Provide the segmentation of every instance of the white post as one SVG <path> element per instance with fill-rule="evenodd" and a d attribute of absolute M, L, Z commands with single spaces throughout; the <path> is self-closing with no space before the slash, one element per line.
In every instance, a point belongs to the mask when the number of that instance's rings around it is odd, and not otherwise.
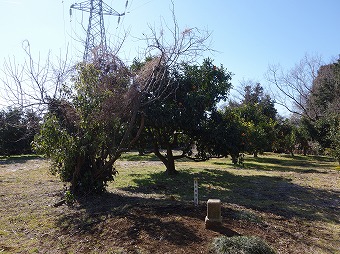
<path fill-rule="evenodd" d="M 197 206 L 198 206 L 198 178 L 194 178 L 194 205 Z"/>

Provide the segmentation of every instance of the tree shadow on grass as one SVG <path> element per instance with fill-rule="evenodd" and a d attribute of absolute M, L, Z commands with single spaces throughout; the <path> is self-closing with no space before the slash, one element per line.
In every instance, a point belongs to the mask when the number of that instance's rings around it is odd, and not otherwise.
<path fill-rule="evenodd" d="M 335 159 L 331 157 L 326 156 L 310 155 L 302 156 L 304 155 L 295 155 L 293 156 L 286 154 L 282 155 L 280 155 L 280 157 L 292 159 L 297 160 L 301 160 L 305 161 L 308 160 L 312 160 L 320 162 L 336 162 L 336 159 Z"/>
<path fill-rule="evenodd" d="M 203 239 L 197 235 L 194 228 L 190 228 L 180 222 L 172 220 L 168 221 L 164 221 L 159 214 L 157 214 L 151 217 L 148 216 L 135 214 L 136 215 L 130 215 L 128 218 L 134 222 L 133 227 L 130 227 L 127 233 L 129 237 L 136 240 L 139 238 L 140 232 L 145 232 L 153 239 L 161 240 L 166 241 L 179 246 L 185 246 L 193 242 L 199 242 Z"/>
<path fill-rule="evenodd" d="M 184 201 L 189 201 L 193 199 L 193 184 L 194 178 L 198 178 L 199 186 L 199 194 L 200 200 L 206 200 L 210 198 L 218 198 L 225 202 L 238 204 L 243 206 L 261 211 L 270 212 L 288 218 L 296 217 L 311 220 L 315 220 L 330 221 L 338 223 L 340 222 L 338 211 L 340 207 L 340 191 L 328 191 L 305 187 L 295 184 L 286 179 L 280 177 L 258 176 L 248 176 L 236 175 L 223 170 L 207 169 L 199 173 L 194 174 L 189 171 L 180 171 L 180 174 L 174 177 L 168 177 L 161 173 L 153 173 L 144 178 L 133 179 L 137 187 L 124 188 L 126 190 L 139 193 L 148 193 L 168 195 L 173 195 Z"/>
<path fill-rule="evenodd" d="M 17 163 L 23 164 L 30 160 L 35 160 L 39 159 L 43 160 L 43 158 L 41 156 L 32 154 L 33 155 L 22 155 L 8 156 L 0 156 L 0 165 L 5 165 Z"/>
<path fill-rule="evenodd" d="M 327 174 L 327 172 L 318 170 L 324 166 L 329 167 L 331 163 L 336 161 L 330 157 L 320 156 L 296 156 L 292 157 L 291 155 L 279 155 L 281 156 L 276 158 L 265 156 L 266 155 L 258 157 L 246 157 L 243 165 L 235 165 L 230 162 L 222 161 L 216 161 L 212 162 L 212 164 L 240 169 L 250 169 L 268 171 L 290 172 L 303 173 L 310 173 Z M 283 159 L 284 158 L 289 158 L 289 160 Z"/>
<path fill-rule="evenodd" d="M 319 166 L 317 165 L 308 165 L 306 164 L 298 166 L 296 163 L 295 165 L 295 169 L 293 165 L 286 166 L 288 165 L 263 165 L 255 163 L 249 162 L 245 162 L 243 168 L 248 169 L 260 170 L 265 171 L 271 171 L 286 172 L 305 173 L 310 173 L 327 174 L 327 172 L 318 170 L 314 168 L 319 168 Z M 305 167 L 303 168 L 296 168 L 297 167 Z M 242 167 L 237 167 L 240 168 Z"/>
<path fill-rule="evenodd" d="M 316 169 L 325 165 L 329 166 L 329 162 L 334 162 L 330 158 L 318 157 L 317 158 L 313 157 L 305 157 L 299 156 L 289 157 L 289 160 L 286 160 L 278 158 L 273 158 L 264 156 L 262 157 L 256 157 L 258 158 L 251 157 L 247 157 L 244 163 L 244 167 L 252 169 L 270 171 L 274 170 L 275 171 L 285 172 L 308 173 L 314 173 L 327 174 L 327 172 L 321 171 Z"/>
<path fill-rule="evenodd" d="M 167 242 L 177 246 L 186 246 L 192 243 L 199 243 L 203 241 L 202 236 L 198 234 L 195 227 L 191 227 L 173 218 L 182 218 L 189 217 L 202 221 L 203 227 L 206 210 L 204 203 L 197 207 L 190 203 L 171 200 L 164 200 L 134 196 L 130 196 L 112 193 L 105 193 L 105 194 L 80 200 L 76 208 L 72 209 L 72 213 L 65 213 L 58 218 L 57 226 L 64 232 L 73 235 L 100 234 L 102 236 L 106 234 L 103 230 L 104 227 L 117 228 L 117 232 L 114 234 L 110 233 L 110 238 L 123 239 L 137 243 L 142 235 L 147 235 L 149 238 Z M 239 234 L 230 229 L 226 228 L 221 228 L 231 236 Z M 224 212 L 231 214 L 235 212 L 230 209 Z M 122 220 L 129 225 L 118 225 Z"/>

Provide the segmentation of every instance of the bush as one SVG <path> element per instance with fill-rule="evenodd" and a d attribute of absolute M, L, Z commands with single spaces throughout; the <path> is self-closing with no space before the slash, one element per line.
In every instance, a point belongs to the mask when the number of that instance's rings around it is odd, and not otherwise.
<path fill-rule="evenodd" d="M 104 192 L 109 181 L 113 181 L 116 171 L 113 165 L 123 152 L 129 149 L 133 138 L 130 132 L 135 123 L 136 115 L 138 113 L 137 102 L 139 98 L 137 89 L 129 85 L 130 75 L 127 68 L 114 56 L 105 59 L 94 59 L 92 63 L 82 63 L 77 66 L 76 70 L 63 99 L 48 99 L 48 112 L 45 116 L 39 134 L 34 137 L 33 148 L 35 152 L 52 160 L 51 172 L 59 175 L 62 181 L 69 182 L 71 195 L 81 196 L 100 193 Z"/>
<path fill-rule="evenodd" d="M 241 236 L 227 237 L 223 236 L 214 239 L 213 243 L 213 247 L 214 253 L 219 254 L 274 254 L 276 253 L 266 242 L 259 238 L 251 236 Z"/>

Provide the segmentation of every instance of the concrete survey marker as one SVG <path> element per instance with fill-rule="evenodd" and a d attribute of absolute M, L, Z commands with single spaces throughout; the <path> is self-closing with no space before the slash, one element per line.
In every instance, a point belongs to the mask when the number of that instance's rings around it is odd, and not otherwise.
<path fill-rule="evenodd" d="M 221 211 L 221 201 L 218 199 L 209 199 L 207 202 L 207 215 L 205 219 L 205 228 L 208 229 L 209 229 L 221 226 L 222 222 Z"/>

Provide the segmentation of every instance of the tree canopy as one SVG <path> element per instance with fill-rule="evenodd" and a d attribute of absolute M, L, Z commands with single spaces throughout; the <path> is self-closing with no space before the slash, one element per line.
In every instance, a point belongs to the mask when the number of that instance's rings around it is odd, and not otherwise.
<path fill-rule="evenodd" d="M 203 132 L 203 124 L 210 115 L 211 111 L 216 110 L 217 104 L 221 99 L 226 99 L 231 85 L 230 83 L 231 75 L 223 66 L 218 67 L 213 64 L 212 60 L 206 58 L 201 65 L 180 64 L 175 72 L 169 73 L 168 78 L 173 80 L 172 93 L 164 93 L 163 99 L 151 104 L 146 104 L 141 110 L 145 119 L 145 127 L 144 136 L 141 140 L 148 141 L 155 155 L 164 163 L 168 174 L 176 174 L 175 160 L 185 157 L 197 160 L 203 159 L 200 153 L 193 155 L 193 145 L 199 140 Z M 175 155 L 173 151 L 175 149 L 182 152 Z"/>
<path fill-rule="evenodd" d="M 275 131 L 274 129 L 276 124 L 277 112 L 274 106 L 274 100 L 271 99 L 269 95 L 264 93 L 264 88 L 258 83 L 254 85 L 246 85 L 244 88 L 244 94 L 241 102 L 231 102 L 229 106 L 235 114 L 237 114 L 244 123 L 245 129 L 243 132 L 243 152 L 253 153 L 255 157 L 260 152 L 267 151 L 271 151 L 272 149 L 275 137 Z"/>

